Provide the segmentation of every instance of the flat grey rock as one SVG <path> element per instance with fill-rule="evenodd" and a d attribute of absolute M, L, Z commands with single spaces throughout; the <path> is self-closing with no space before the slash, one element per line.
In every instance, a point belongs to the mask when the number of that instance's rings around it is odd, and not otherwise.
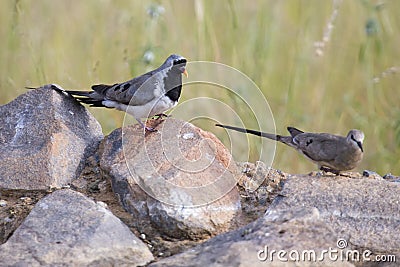
<path fill-rule="evenodd" d="M 145 244 L 132 234 L 128 227 L 124 224 L 107 209 L 104 203 L 96 203 L 80 193 L 68 189 L 56 191 L 39 201 L 25 220 L 9 239 L 6 243 L 0 246 L 0 266 L 122 266 L 141 266 L 153 260 L 153 256 Z"/>
<path fill-rule="evenodd" d="M 237 230 L 217 236 L 194 248 L 179 254 L 166 258 L 154 263 L 150 264 L 151 267 L 166 266 L 216 266 L 220 267 L 227 266 L 354 266 L 346 261 L 335 262 L 326 257 L 322 258 L 320 255 L 330 247 L 335 248 L 336 242 L 333 229 L 326 223 L 320 219 L 320 215 L 316 208 L 306 209 L 293 210 L 282 212 L 268 212 L 265 216 L 246 226 Z M 278 252 L 282 250 L 287 254 L 281 254 L 278 259 Z"/>
<path fill-rule="evenodd" d="M 298 266 L 364 266 L 377 266 L 378 257 L 386 257 L 387 262 L 379 262 L 379 266 L 397 266 L 393 259 L 400 259 L 400 184 L 393 182 L 388 182 L 381 178 L 353 178 L 338 176 L 301 176 L 291 175 L 285 182 L 283 189 L 268 209 L 264 217 L 240 229 L 217 236 L 194 248 L 151 264 L 150 266 Z M 308 251 L 315 251 L 318 260 L 303 260 L 301 254 Z M 324 250 L 332 251 L 336 254 L 325 254 L 323 260 L 319 260 Z M 284 250 L 283 261 L 278 258 L 278 250 Z M 300 254 L 300 261 L 291 260 L 290 255 L 295 259 Z M 273 249 L 275 258 L 271 262 Z"/>
<path fill-rule="evenodd" d="M 103 136 L 101 127 L 95 119 L 85 108 L 70 97 L 58 93 L 47 86 L 43 88 L 29 91 L 7 104 L 0 107 L 0 189 L 23 189 L 27 190 L 46 189 L 53 187 L 59 188 L 68 184 L 79 175 L 84 166 L 86 158 L 95 152 Z"/>
<path fill-rule="evenodd" d="M 372 179 L 364 178 L 357 179 L 337 176 L 312 177 L 306 176 L 302 177 L 294 176 L 285 183 L 281 196 L 276 199 L 269 208 L 270 211 L 281 211 L 302 208 L 317 208 L 321 215 L 321 219 L 330 224 L 335 233 L 335 238 L 344 238 L 347 242 L 350 248 L 361 248 L 371 250 L 374 254 L 388 253 L 400 256 L 400 183 L 388 182 L 381 178 Z"/>

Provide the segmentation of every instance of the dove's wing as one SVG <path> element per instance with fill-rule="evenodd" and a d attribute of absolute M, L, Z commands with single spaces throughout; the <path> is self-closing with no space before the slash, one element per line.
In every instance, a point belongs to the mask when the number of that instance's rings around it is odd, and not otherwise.
<path fill-rule="evenodd" d="M 316 162 L 331 162 L 335 160 L 343 151 L 347 147 L 346 138 L 339 136 L 330 134 L 320 133 L 304 133 L 298 135 L 293 138 L 293 142 L 297 145 L 297 149 L 301 151 L 305 155 L 312 160 Z"/>
<path fill-rule="evenodd" d="M 136 77 L 129 81 L 117 84 L 111 85 L 107 85 L 101 84 L 97 85 L 93 85 L 92 88 L 97 94 L 102 95 L 105 99 L 115 101 L 127 105 L 137 106 L 146 104 L 155 98 L 160 96 L 165 93 L 161 91 L 163 80 L 163 76 L 156 72 L 159 70 L 154 70 L 140 76 Z M 161 90 L 153 90 L 158 87 Z"/>

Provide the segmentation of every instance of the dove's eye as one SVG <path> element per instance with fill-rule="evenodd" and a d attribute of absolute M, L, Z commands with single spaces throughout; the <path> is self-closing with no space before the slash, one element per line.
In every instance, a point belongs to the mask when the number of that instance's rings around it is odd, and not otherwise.
<path fill-rule="evenodd" d="M 174 60 L 173 64 L 175 65 L 182 64 L 186 63 L 188 61 L 186 59 L 182 58 L 183 59 Z"/>

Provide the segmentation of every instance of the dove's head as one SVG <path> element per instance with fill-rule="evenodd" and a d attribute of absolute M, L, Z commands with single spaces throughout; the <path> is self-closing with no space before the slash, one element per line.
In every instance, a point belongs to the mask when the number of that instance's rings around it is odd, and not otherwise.
<path fill-rule="evenodd" d="M 177 70 L 182 74 L 184 74 L 187 78 L 188 76 L 188 72 L 187 74 L 186 67 L 187 59 L 181 56 L 176 54 L 173 54 L 169 56 L 163 64 L 164 67 L 167 68 L 171 68 Z"/>
<path fill-rule="evenodd" d="M 363 148 L 364 134 L 362 131 L 355 129 L 351 130 L 350 130 L 347 136 L 347 138 L 348 142 L 353 143 L 360 148 L 360 149 L 363 153 Z"/>

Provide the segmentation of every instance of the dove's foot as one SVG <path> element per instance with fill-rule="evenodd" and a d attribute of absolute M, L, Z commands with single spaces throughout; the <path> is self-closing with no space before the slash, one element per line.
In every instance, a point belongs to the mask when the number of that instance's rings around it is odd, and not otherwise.
<path fill-rule="evenodd" d="M 145 131 L 152 132 L 157 132 L 157 130 L 155 128 L 146 126 L 140 119 L 136 119 L 139 124 L 140 124 L 143 129 L 145 129 Z"/>
<path fill-rule="evenodd" d="M 326 167 L 322 167 L 324 166 L 320 167 L 320 170 L 327 173 L 328 172 L 332 173 L 336 175 L 340 175 L 340 171 L 338 170 L 333 169 Z"/>
<path fill-rule="evenodd" d="M 159 130 L 154 129 L 156 128 L 150 127 L 145 126 L 144 129 L 150 132 L 156 132 Z"/>

